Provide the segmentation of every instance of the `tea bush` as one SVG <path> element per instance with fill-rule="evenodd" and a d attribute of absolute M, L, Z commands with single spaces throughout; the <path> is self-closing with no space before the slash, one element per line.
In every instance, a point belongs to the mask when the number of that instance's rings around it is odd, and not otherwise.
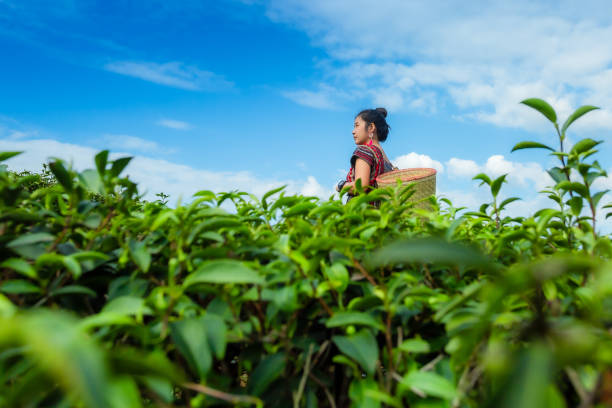
<path fill-rule="evenodd" d="M 280 187 L 258 198 L 243 192 L 197 192 L 192 202 L 169 209 L 163 196 L 156 202 L 143 201 L 134 183 L 121 175 L 131 158 L 110 161 L 107 150 L 95 155 L 96 168 L 78 172 L 59 160 L 50 161 L 48 174 L 14 173 L 0 166 L 0 404 L 12 407 L 170 407 L 255 406 L 278 407 L 523 407 L 604 406 L 612 403 L 612 244 L 609 236 L 597 234 L 597 212 L 605 192 L 593 192 L 593 181 L 606 175 L 597 161 L 590 161 L 599 142 L 587 138 L 564 151 L 565 132 L 574 121 L 595 107 L 581 107 L 559 128 L 555 111 L 543 100 L 529 99 L 522 103 L 539 111 L 555 125 L 560 149 L 534 142 L 521 142 L 512 149 L 541 148 L 550 150 L 560 164 L 548 171 L 555 183 L 544 192 L 554 205 L 526 217 L 508 217 L 504 210 L 515 198 L 497 201 L 506 176 L 493 179 L 482 173 L 474 178 L 490 188 L 491 202 L 464 214 L 447 199 L 430 198 L 430 211 L 414 208 L 411 187 L 378 189 L 358 196 L 345 205 L 340 200 L 288 195 Z M 1 162 L 19 153 L 3 152 Z M 233 205 L 236 211 L 223 210 L 224 203 Z M 368 203 L 381 200 L 379 210 Z"/>

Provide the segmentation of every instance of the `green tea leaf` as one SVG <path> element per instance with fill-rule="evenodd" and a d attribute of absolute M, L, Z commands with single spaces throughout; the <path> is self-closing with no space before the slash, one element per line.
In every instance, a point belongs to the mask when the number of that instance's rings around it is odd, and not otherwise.
<path fill-rule="evenodd" d="M 214 354 L 218 359 L 222 359 L 225 354 L 227 339 L 227 329 L 222 317 L 212 313 L 207 313 L 202 319 L 206 329 L 206 334 L 210 348 Z"/>
<path fill-rule="evenodd" d="M 262 360 L 249 378 L 248 387 L 249 393 L 254 395 L 259 396 L 267 389 L 269 385 L 281 375 L 285 368 L 286 362 L 286 358 L 285 353 L 276 353 L 278 354 L 269 355 L 263 358 Z"/>
<path fill-rule="evenodd" d="M 53 378 L 53 383 L 59 385 L 64 395 L 69 396 L 73 406 L 84 406 L 94 408 L 109 408 L 108 387 L 110 377 L 105 362 L 104 353 L 95 341 L 80 330 L 75 318 L 64 313 L 47 310 L 36 310 L 17 315 L 11 319 L 5 319 L 0 326 L 0 339 L 12 339 L 27 348 L 29 357 L 35 362 L 37 369 L 42 371 L 49 378 Z"/>
<path fill-rule="evenodd" d="M 558 183 L 562 181 L 567 180 L 567 176 L 566 175 L 562 170 L 562 169 L 558 167 L 554 167 L 548 170 L 547 171 L 547 172 L 555 182 L 556 183 Z"/>
<path fill-rule="evenodd" d="M 132 261 L 137 265 L 140 270 L 146 273 L 149 269 L 151 262 L 151 255 L 148 250 L 145 242 L 139 242 L 133 239 L 130 239 L 129 246 L 129 250 Z"/>
<path fill-rule="evenodd" d="M 587 198 L 588 197 L 588 193 L 586 187 L 582 184 L 578 182 L 564 181 L 562 181 L 557 184 L 557 187 L 562 190 L 571 191 L 578 193 L 581 197 Z"/>
<path fill-rule="evenodd" d="M 95 193 L 104 194 L 104 185 L 101 179 L 99 174 L 95 170 L 89 169 L 82 172 L 78 175 L 80 183 L 88 190 Z"/>
<path fill-rule="evenodd" d="M 530 141 L 524 141 L 526 142 L 521 142 L 517 144 L 512 148 L 511 152 L 513 152 L 517 150 L 526 149 L 537 148 L 541 148 L 549 150 L 554 151 L 554 149 L 548 146 L 541 143 Z"/>
<path fill-rule="evenodd" d="M 276 307 L 283 311 L 293 312 L 299 308 L 297 287 L 294 285 L 290 285 L 281 288 L 267 289 L 262 290 L 261 295 L 261 299 L 265 301 L 272 301 Z"/>
<path fill-rule="evenodd" d="M 585 152 L 590 150 L 594 147 L 603 142 L 601 141 L 596 141 L 592 139 L 588 138 L 586 138 L 579 141 L 572 147 L 571 152 L 571 153 L 576 154 L 584 153 Z"/>
<path fill-rule="evenodd" d="M 455 387 L 449 380 L 433 372 L 414 370 L 403 378 L 400 383 L 401 385 L 410 389 L 415 389 L 424 393 L 427 395 L 437 397 L 448 400 L 452 400 L 457 394 Z"/>
<path fill-rule="evenodd" d="M 73 276 L 74 279 L 78 279 L 81 276 L 82 272 L 81 266 L 77 260 L 69 256 L 62 256 L 62 261 L 65 267 L 70 271 Z"/>
<path fill-rule="evenodd" d="M 7 247 L 13 248 L 30 245 L 31 244 L 46 243 L 51 242 L 55 240 L 54 236 L 48 233 L 44 233 L 32 233 L 23 235 L 13 240 L 7 244 Z"/>
<path fill-rule="evenodd" d="M 108 395 L 107 399 L 108 399 L 109 408 L 115 408 L 132 407 L 137 408 L 142 407 L 140 395 L 138 388 L 134 380 L 131 377 L 125 376 L 113 378 L 109 386 Z"/>
<path fill-rule="evenodd" d="M 548 226 L 550 219 L 551 219 L 556 216 L 559 216 L 560 212 L 558 210 L 552 209 L 543 209 L 538 212 L 538 216 L 537 229 L 538 232 L 542 232 Z"/>
<path fill-rule="evenodd" d="M 72 177 L 68 171 L 60 160 L 57 160 L 49 163 L 49 167 L 51 171 L 59 183 L 64 188 L 66 192 L 72 192 L 73 188 L 73 184 Z"/>
<path fill-rule="evenodd" d="M 378 390 L 378 385 L 372 378 L 362 379 L 355 378 L 351 383 L 349 390 L 349 396 L 353 402 L 352 406 L 363 408 L 381 408 L 381 401 L 388 403 L 391 398 Z M 391 404 L 392 406 L 396 406 L 395 404 Z"/>
<path fill-rule="evenodd" d="M 317 205 L 311 202 L 303 202 L 295 205 L 291 207 L 286 211 L 284 212 L 284 216 L 286 217 L 290 217 L 300 215 L 304 215 L 311 211 Z"/>
<path fill-rule="evenodd" d="M 24 153 L 21 151 L 4 151 L 0 152 L 0 162 L 1 162 L 5 161 L 22 153 Z"/>
<path fill-rule="evenodd" d="M 582 197 L 580 197 L 576 196 L 568 200 L 567 203 L 569 205 L 573 215 L 575 216 L 579 216 L 582 210 L 584 201 Z"/>
<path fill-rule="evenodd" d="M 493 197 L 497 197 L 502 185 L 505 181 L 507 174 L 504 174 L 491 182 L 491 192 L 493 196 Z"/>
<path fill-rule="evenodd" d="M 108 150 L 104 150 L 95 155 L 95 159 L 96 167 L 100 176 L 100 177 L 104 177 L 108 160 L 109 151 Z"/>
<path fill-rule="evenodd" d="M 189 275 L 185 280 L 183 284 L 185 288 L 202 283 L 226 283 L 249 284 L 260 284 L 264 282 L 263 277 L 259 275 L 256 271 L 248 267 L 242 262 L 228 259 L 228 260 L 209 261 L 204 263 L 198 267 L 196 271 Z"/>
<path fill-rule="evenodd" d="M 54 253 L 46 253 L 41 255 L 37 258 L 36 263 L 37 268 L 50 267 L 63 267 L 70 271 L 74 278 L 77 279 L 81 276 L 81 267 L 79 263 L 73 258 Z"/>
<path fill-rule="evenodd" d="M 326 327 L 341 327 L 351 325 L 362 325 L 371 327 L 380 330 L 384 330 L 384 327 L 381 322 L 369 314 L 361 312 L 342 311 L 344 312 L 337 312 L 331 317 L 330 317 L 326 323 Z"/>
<path fill-rule="evenodd" d="M 134 315 L 139 316 L 152 314 L 151 310 L 145 303 L 144 299 L 132 296 L 120 296 L 107 303 L 102 310 L 103 313 L 115 313 L 125 315 Z"/>
<path fill-rule="evenodd" d="M 351 336 L 333 336 L 332 339 L 342 353 L 353 359 L 370 375 L 374 374 L 376 362 L 378 358 L 379 349 L 376 340 L 370 331 L 366 329 L 364 329 Z"/>
<path fill-rule="evenodd" d="M 554 124 L 556 124 L 557 116 L 555 111 L 550 104 L 543 100 L 538 98 L 529 98 L 521 101 L 521 103 L 532 108 L 536 110 L 546 117 L 548 120 Z"/>
<path fill-rule="evenodd" d="M 185 358 L 193 371 L 202 379 L 206 378 L 212 364 L 212 356 L 210 347 L 208 341 L 206 325 L 202 318 L 187 318 L 170 324 L 170 330 L 171 336 L 177 348 Z"/>
<path fill-rule="evenodd" d="M 101 327 L 117 325 L 132 325 L 136 324 L 135 320 L 123 313 L 114 312 L 102 312 L 98 314 L 91 315 L 84 318 L 79 322 L 79 326 L 83 331 L 88 331 L 94 328 Z"/>
<path fill-rule="evenodd" d="M 599 203 L 601 199 L 606 194 L 611 190 L 604 190 L 593 194 L 592 198 L 593 206 L 596 207 Z"/>
<path fill-rule="evenodd" d="M 0 291 L 9 294 L 36 294 L 41 293 L 41 289 L 37 286 L 29 281 L 23 280 L 8 280 L 1 284 L 0 285 Z"/>
<path fill-rule="evenodd" d="M 520 198 L 516 197 L 511 197 L 502 201 L 498 208 L 500 211 L 506 207 L 506 205 L 507 205 L 515 201 L 521 200 Z"/>
<path fill-rule="evenodd" d="M 0 318 L 8 318 L 12 317 L 15 313 L 17 309 L 8 298 L 4 295 L 0 293 Z"/>
<path fill-rule="evenodd" d="M 430 344 L 425 341 L 421 339 L 415 338 L 413 339 L 409 339 L 404 341 L 398 348 L 403 351 L 411 353 L 426 353 L 430 352 Z"/>
<path fill-rule="evenodd" d="M 513 371 L 507 376 L 505 384 L 500 384 L 499 391 L 494 395 L 488 405 L 490 407 L 511 408 L 509 407 L 538 408 L 547 406 L 546 402 L 548 397 L 548 387 L 552 372 L 552 357 L 548 346 L 537 344 L 518 354 L 516 363 L 513 366 Z"/>
<path fill-rule="evenodd" d="M 267 199 L 273 195 L 281 191 L 287 187 L 286 185 L 285 185 L 269 191 L 265 193 L 262 197 L 261 201 L 263 209 L 267 211 L 268 207 Z"/>
<path fill-rule="evenodd" d="M 324 266 L 323 272 L 327 278 L 330 282 L 331 287 L 340 292 L 343 292 L 347 288 L 349 281 L 349 273 L 346 267 L 342 264 L 338 262 L 334 262 L 331 266 Z"/>
<path fill-rule="evenodd" d="M 168 380 L 177 383 L 181 383 L 185 381 L 184 377 L 181 372 L 177 369 L 162 350 L 156 350 L 151 352 L 139 349 L 135 347 L 116 346 L 111 350 L 109 358 L 114 371 L 125 375 L 138 376 L 144 375 L 149 376 L 154 376 L 160 379 Z"/>
<path fill-rule="evenodd" d="M 118 177 L 132 159 L 132 157 L 124 157 L 113 161 L 110 171 L 111 178 L 112 177 Z"/>
<path fill-rule="evenodd" d="M 93 297 L 97 296 L 96 292 L 87 287 L 79 285 L 69 285 L 50 291 L 49 295 L 54 296 L 58 296 L 66 294 L 81 294 Z"/>
<path fill-rule="evenodd" d="M 585 114 L 593 110 L 600 109 L 600 108 L 594 106 L 586 105 L 580 107 L 573 112 L 567 119 L 563 125 L 561 131 L 562 134 L 565 135 L 565 133 L 569 126 L 576 120 Z"/>
<path fill-rule="evenodd" d="M 368 264 L 373 267 L 377 267 L 391 264 L 411 262 L 418 262 L 444 264 L 452 264 L 476 267 L 483 267 L 492 266 L 489 259 L 474 249 L 455 243 L 450 243 L 439 239 L 431 238 L 426 239 L 402 241 L 391 244 L 375 252 L 368 260 Z"/>
<path fill-rule="evenodd" d="M 478 174 L 471 179 L 474 180 L 480 180 L 482 181 L 481 185 L 484 184 L 490 185 L 491 184 L 491 180 L 487 175 L 483 173 L 480 173 Z"/>
<path fill-rule="evenodd" d="M 1 263 L 0 267 L 11 269 L 29 278 L 34 279 L 39 279 L 36 270 L 26 261 L 22 259 L 18 258 L 10 258 Z"/>

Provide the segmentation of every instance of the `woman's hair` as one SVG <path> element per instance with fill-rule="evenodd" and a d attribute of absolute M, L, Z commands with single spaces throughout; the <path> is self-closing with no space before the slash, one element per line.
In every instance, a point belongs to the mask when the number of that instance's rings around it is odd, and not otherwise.
<path fill-rule="evenodd" d="M 376 128 L 377 135 L 380 142 L 384 142 L 387 138 L 389 132 L 390 126 L 386 123 L 387 109 L 380 107 L 375 109 L 367 109 L 360 112 L 357 116 L 364 120 L 367 124 L 374 123 Z"/>

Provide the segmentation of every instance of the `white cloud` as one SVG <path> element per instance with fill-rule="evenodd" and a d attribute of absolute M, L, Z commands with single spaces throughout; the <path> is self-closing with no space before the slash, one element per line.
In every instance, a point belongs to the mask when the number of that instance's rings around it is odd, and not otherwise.
<path fill-rule="evenodd" d="M 192 125 L 186 122 L 177 120 L 169 119 L 160 119 L 156 124 L 160 126 L 172 129 L 179 130 L 188 130 L 192 129 Z"/>
<path fill-rule="evenodd" d="M 448 170 L 449 177 L 472 177 L 479 173 L 481 170 L 477 163 L 475 161 L 456 158 L 452 158 L 446 162 L 446 167 Z"/>
<path fill-rule="evenodd" d="M 124 149 L 129 151 L 144 152 L 156 152 L 161 151 L 159 144 L 153 141 L 129 135 L 121 134 L 107 134 L 103 136 L 105 144 L 109 147 L 117 149 Z"/>
<path fill-rule="evenodd" d="M 0 137 L 10 139 L 21 139 L 30 138 L 38 135 L 38 131 L 34 130 L 28 130 L 24 129 L 22 125 L 17 121 L 9 117 L 4 116 L 0 114 Z"/>
<path fill-rule="evenodd" d="M 307 181 L 303 185 L 300 190 L 300 194 L 307 196 L 313 196 L 324 197 L 326 198 L 332 195 L 335 192 L 332 190 L 326 189 L 319 184 L 315 177 L 311 176 L 308 176 Z"/>
<path fill-rule="evenodd" d="M 297 104 L 317 109 L 327 109 L 336 110 L 340 108 L 342 103 L 349 99 L 349 95 L 348 94 L 325 84 L 320 84 L 317 90 L 313 91 L 309 90 L 288 90 L 281 92 L 282 96 L 293 101 Z"/>
<path fill-rule="evenodd" d="M 325 49 L 332 60 L 322 66 L 328 86 L 356 95 L 369 96 L 373 102 L 382 102 L 394 110 L 444 106 L 449 101 L 457 107 L 463 117 L 502 126 L 533 129 L 548 126 L 545 119 L 518 102 L 529 97 L 540 97 L 549 101 L 557 110 L 561 122 L 578 106 L 586 103 L 601 106 L 612 106 L 612 42 L 601 39 L 612 38 L 612 14 L 603 12 L 610 7 L 606 0 L 543 2 L 518 1 L 466 2 L 455 0 L 428 3 L 400 0 L 381 0 L 374 6 L 367 0 L 313 0 L 306 2 L 299 0 L 270 0 L 267 5 L 267 14 L 271 20 L 289 25 L 307 33 L 315 45 Z M 578 122 L 578 128 L 597 128 L 612 129 L 612 112 L 606 110 L 588 114 Z M 328 95 L 325 104 L 334 105 L 333 95 Z"/>
<path fill-rule="evenodd" d="M 194 66 L 186 65 L 180 62 L 169 62 L 160 64 L 151 62 L 125 61 L 118 61 L 109 63 L 104 66 L 106 70 L 120 74 L 137 78 L 162 85 L 193 91 L 212 91 L 233 88 L 233 83 L 226 80 L 221 76 L 209 71 L 202 70 Z"/>
<path fill-rule="evenodd" d="M 396 166 L 402 169 L 409 168 L 432 168 L 436 169 L 440 173 L 444 171 L 444 166 L 440 162 L 433 159 L 427 155 L 412 152 L 405 155 L 400 156 L 391 161 Z"/>
<path fill-rule="evenodd" d="M 592 185 L 592 189 L 597 190 L 603 190 L 607 189 L 612 190 L 612 168 L 611 168 L 607 170 L 607 176 L 605 177 L 601 177 L 595 180 Z"/>
<path fill-rule="evenodd" d="M 286 91 L 282 92 L 282 95 L 296 103 L 305 106 L 318 109 L 337 109 L 337 106 L 335 102 L 333 102 L 328 94 L 320 92 L 315 92 L 307 90 L 299 90 L 297 91 Z"/>
<path fill-rule="evenodd" d="M 452 190 L 442 190 L 437 192 L 437 196 L 441 198 L 448 198 L 452 203 L 455 208 L 464 207 L 470 211 L 477 209 L 480 205 L 488 200 L 488 198 L 482 192 L 478 191 L 474 188 L 471 189 L 474 191 Z"/>
<path fill-rule="evenodd" d="M 526 217 L 531 216 L 540 209 L 547 208 L 558 208 L 558 205 L 543 194 L 539 194 L 537 195 L 531 195 L 527 197 L 521 197 L 521 200 L 515 201 L 506 206 L 502 216 L 518 217 L 521 216 Z M 499 203 L 503 198 L 498 200 Z"/>
<path fill-rule="evenodd" d="M 529 182 L 533 184 L 538 191 L 548 186 L 554 184 L 553 180 L 543 168 L 537 163 L 532 162 L 526 163 L 512 162 L 507 160 L 501 155 L 492 155 L 487 161 L 483 167 L 485 173 L 493 177 L 498 177 L 504 174 L 508 174 L 507 181 L 516 183 L 521 186 L 527 186 Z"/>
<path fill-rule="evenodd" d="M 11 130 L 7 137 L 10 139 L 23 139 L 37 135 L 36 134 L 36 132 L 31 132 L 17 131 Z"/>
<path fill-rule="evenodd" d="M 310 176 L 305 180 L 286 180 L 262 179 L 247 171 L 229 172 L 217 172 L 199 169 L 165 160 L 138 155 L 134 158 L 125 171 L 132 181 L 138 182 L 140 193 L 146 192 L 146 199 L 155 199 L 155 194 L 161 192 L 168 194 L 175 200 L 179 198 L 188 199 L 196 192 L 204 189 L 218 192 L 234 190 L 245 191 L 260 196 L 271 189 L 287 184 L 286 192 L 308 195 L 315 195 L 327 200 L 334 190 L 323 188 L 314 177 Z M 40 171 L 43 163 L 47 162 L 50 157 L 57 157 L 70 161 L 77 170 L 95 167 L 93 159 L 98 150 L 90 147 L 56 141 L 51 139 L 41 139 L 37 140 L 0 140 L 0 151 L 23 151 L 26 152 L 5 162 L 11 169 L 22 170 Z M 125 153 L 114 153 L 111 158 L 124 157 Z"/>
<path fill-rule="evenodd" d="M 490 175 L 494 177 L 498 177 L 506 173 L 511 173 L 514 168 L 514 164 L 509 161 L 505 159 L 503 155 L 494 155 L 489 157 L 484 167 L 485 172 Z"/>
<path fill-rule="evenodd" d="M 482 172 L 495 179 L 503 174 L 508 174 L 507 179 L 508 183 L 513 183 L 518 187 L 523 188 L 532 185 L 539 191 L 555 183 L 552 179 L 539 163 L 531 162 L 524 163 L 509 161 L 502 155 L 491 155 L 482 166 L 472 160 L 453 158 L 446 162 L 449 178 L 459 178 L 472 177 Z"/>

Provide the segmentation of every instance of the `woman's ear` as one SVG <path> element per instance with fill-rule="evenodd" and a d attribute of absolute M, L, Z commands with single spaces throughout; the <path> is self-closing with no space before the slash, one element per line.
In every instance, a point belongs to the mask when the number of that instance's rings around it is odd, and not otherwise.
<path fill-rule="evenodd" d="M 372 133 L 376 134 L 376 125 L 374 123 L 370 123 L 368 127 L 368 133 Z"/>

